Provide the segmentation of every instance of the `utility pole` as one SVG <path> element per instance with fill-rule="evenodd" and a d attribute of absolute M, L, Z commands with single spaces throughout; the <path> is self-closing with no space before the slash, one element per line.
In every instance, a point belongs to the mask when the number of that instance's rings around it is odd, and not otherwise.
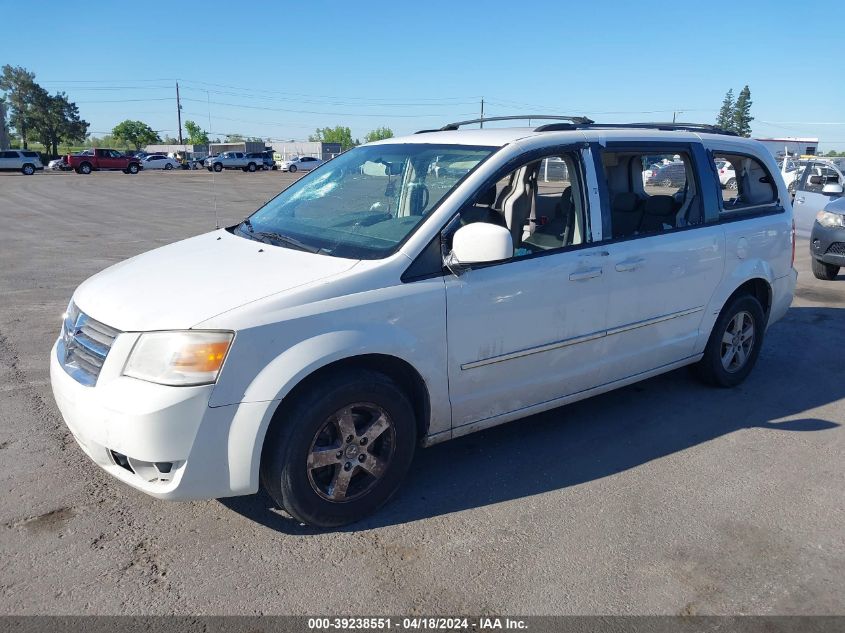
<path fill-rule="evenodd" d="M 183 143 L 182 127 L 181 116 L 181 105 L 180 98 L 178 80 L 176 83 L 177 113 L 178 121 L 178 134 L 179 144 L 182 145 Z"/>
<path fill-rule="evenodd" d="M 8 130 L 6 126 L 6 110 L 4 101 L 0 98 L 0 149 L 8 149 L 10 144 L 9 139 Z"/>
<path fill-rule="evenodd" d="M 483 128 L 484 110 L 484 100 L 482 97 L 481 101 L 480 122 L 480 128 Z"/>

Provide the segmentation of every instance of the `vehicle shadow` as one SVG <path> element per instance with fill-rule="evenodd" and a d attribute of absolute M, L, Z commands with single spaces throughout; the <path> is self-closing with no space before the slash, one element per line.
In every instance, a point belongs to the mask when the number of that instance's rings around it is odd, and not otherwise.
<path fill-rule="evenodd" d="M 399 524 L 542 493 L 607 477 L 742 429 L 761 428 L 776 432 L 825 432 L 841 426 L 836 422 L 803 415 L 805 412 L 845 398 L 845 382 L 841 378 L 840 355 L 829 351 L 845 348 L 845 309 L 814 307 L 791 308 L 785 318 L 770 329 L 756 367 L 744 384 L 734 389 L 719 389 L 702 385 L 686 368 L 596 397 L 418 451 L 411 472 L 396 497 L 373 516 L 340 530 L 357 531 Z M 295 521 L 279 511 L 265 492 L 256 495 L 219 500 L 228 508 L 271 529 L 295 536 L 319 532 Z"/>

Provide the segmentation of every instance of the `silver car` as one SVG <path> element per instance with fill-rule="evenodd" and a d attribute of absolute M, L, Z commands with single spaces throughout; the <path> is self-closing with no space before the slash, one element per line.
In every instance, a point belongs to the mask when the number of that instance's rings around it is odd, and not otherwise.
<path fill-rule="evenodd" d="M 40 155 L 36 152 L 28 150 L 5 150 L 0 152 L 0 171 L 18 171 L 26 175 L 33 175 L 35 171 L 44 169 L 40 159 Z"/>

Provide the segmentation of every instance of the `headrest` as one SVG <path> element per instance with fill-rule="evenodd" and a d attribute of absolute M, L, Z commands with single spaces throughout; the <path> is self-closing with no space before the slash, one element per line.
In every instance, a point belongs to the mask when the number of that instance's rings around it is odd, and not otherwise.
<path fill-rule="evenodd" d="M 482 192 L 474 204 L 481 205 L 491 206 L 495 203 L 496 197 L 496 189 L 495 185 Z"/>
<path fill-rule="evenodd" d="M 618 194 L 614 197 L 612 207 L 614 211 L 625 212 L 633 212 L 637 207 L 640 201 L 639 197 L 634 192 L 623 192 Z"/>
<path fill-rule="evenodd" d="M 672 196 L 662 195 L 653 195 L 646 199 L 644 206 L 644 212 L 649 215 L 658 216 L 667 216 L 673 214 L 675 210 L 675 203 Z"/>

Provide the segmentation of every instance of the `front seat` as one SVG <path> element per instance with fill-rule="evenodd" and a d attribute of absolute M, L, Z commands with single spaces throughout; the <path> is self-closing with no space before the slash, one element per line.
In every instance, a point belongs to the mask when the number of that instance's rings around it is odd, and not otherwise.
<path fill-rule="evenodd" d="M 575 221 L 575 210 L 571 186 L 564 189 L 558 202 L 555 206 L 555 216 L 545 224 L 538 224 L 535 229 L 533 235 L 525 241 L 545 249 L 570 245 L 572 243 Z"/>
<path fill-rule="evenodd" d="M 530 217 L 534 203 L 534 165 L 525 165 L 516 172 L 512 189 L 504 199 L 502 205 L 502 210 L 507 226 L 511 233 L 515 250 L 522 244 L 525 226 Z"/>

